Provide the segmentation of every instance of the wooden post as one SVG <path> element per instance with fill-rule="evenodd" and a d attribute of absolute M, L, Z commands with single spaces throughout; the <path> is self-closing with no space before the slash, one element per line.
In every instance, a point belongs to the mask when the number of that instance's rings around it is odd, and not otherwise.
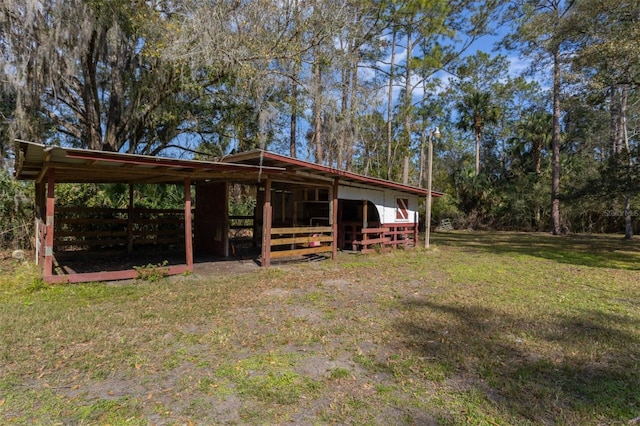
<path fill-rule="evenodd" d="M 53 277 L 53 254 L 54 232 L 55 199 L 55 169 L 51 168 L 47 174 L 47 193 L 45 214 L 46 219 L 45 226 L 45 240 L 43 249 L 44 251 L 44 266 L 43 273 L 45 280 L 49 277 Z"/>
<path fill-rule="evenodd" d="M 368 208 L 367 199 L 363 200 L 363 213 L 362 215 L 363 219 L 363 223 L 362 228 L 363 230 L 367 228 L 368 226 Z M 366 241 L 367 239 L 367 234 L 363 232 L 362 235 L 362 249 L 366 249 L 367 247 Z"/>
<path fill-rule="evenodd" d="M 36 181 L 35 186 L 35 242 L 35 258 L 36 264 L 40 273 L 42 272 L 43 262 L 44 233 L 43 230 L 44 224 L 43 217 L 46 217 L 45 205 L 46 203 L 46 189 L 44 183 L 41 181 Z"/>
<path fill-rule="evenodd" d="M 184 183 L 185 201 L 184 213 L 185 229 L 185 245 L 186 259 L 187 269 L 191 272 L 193 272 L 193 244 L 192 221 L 192 216 L 191 209 L 192 211 L 191 200 L 191 182 L 189 178 L 186 178 Z"/>
<path fill-rule="evenodd" d="M 413 231 L 414 237 L 414 248 L 418 248 L 419 238 L 419 234 L 418 230 L 419 226 L 418 212 L 416 211 L 414 214 L 414 233 Z"/>
<path fill-rule="evenodd" d="M 261 262 L 261 266 L 266 267 L 270 267 L 271 247 L 272 212 L 271 205 L 271 178 L 267 176 L 265 187 L 265 202 L 263 208 L 263 230 L 262 241 Z"/>
<path fill-rule="evenodd" d="M 134 190 L 133 183 L 129 183 L 129 196 L 127 218 L 128 216 L 127 227 L 127 241 L 128 239 L 127 248 L 127 253 L 131 254 L 133 251 L 133 200 Z"/>
<path fill-rule="evenodd" d="M 332 189 L 331 217 L 331 221 L 333 237 L 333 243 L 332 259 L 335 260 L 337 259 L 337 253 L 339 237 L 338 234 L 338 190 L 339 186 L 337 177 L 334 181 Z"/>

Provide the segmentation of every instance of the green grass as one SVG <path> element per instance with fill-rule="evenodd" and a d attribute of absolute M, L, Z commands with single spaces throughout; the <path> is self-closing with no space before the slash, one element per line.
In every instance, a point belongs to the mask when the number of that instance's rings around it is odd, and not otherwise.
<path fill-rule="evenodd" d="M 399 251 L 371 256 L 340 255 L 338 261 L 282 266 L 256 272 L 218 276 L 188 276 L 116 283 L 47 286 L 37 279 L 34 265 L 0 264 L 0 424 L 259 424 L 439 424 L 450 425 L 627 424 L 640 416 L 640 242 L 615 236 L 552 237 L 544 234 L 451 232 L 434 234 L 432 250 Z"/>

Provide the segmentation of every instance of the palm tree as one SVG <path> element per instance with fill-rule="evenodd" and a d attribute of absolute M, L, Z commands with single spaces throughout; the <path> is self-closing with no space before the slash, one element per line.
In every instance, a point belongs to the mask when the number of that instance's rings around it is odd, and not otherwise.
<path fill-rule="evenodd" d="M 497 124 L 499 115 L 498 108 L 491 102 L 491 92 L 473 90 L 472 92 L 465 95 L 455 106 L 459 116 L 457 127 L 463 131 L 467 131 L 471 130 L 474 131 L 476 156 L 475 157 L 475 171 L 476 177 L 480 172 L 480 145 L 485 125 L 490 124 Z"/>
<path fill-rule="evenodd" d="M 522 138 L 525 143 L 531 143 L 531 152 L 536 174 L 541 174 L 541 168 L 542 150 L 550 146 L 552 137 L 553 115 L 545 111 L 538 110 L 532 112 L 525 117 L 518 127 L 519 132 Z"/>

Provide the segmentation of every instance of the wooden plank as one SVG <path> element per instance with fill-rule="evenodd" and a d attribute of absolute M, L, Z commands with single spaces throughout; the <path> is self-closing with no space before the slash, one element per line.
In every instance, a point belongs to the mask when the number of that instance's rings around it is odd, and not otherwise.
<path fill-rule="evenodd" d="M 138 239 L 134 239 L 134 245 L 151 244 L 183 244 L 184 240 L 182 236 L 181 237 L 169 238 L 152 238 Z"/>
<path fill-rule="evenodd" d="M 108 239 L 86 240 L 79 239 L 73 240 L 54 240 L 54 247 L 57 248 L 75 246 L 86 246 L 90 247 L 99 246 L 112 246 L 119 245 L 126 246 L 128 242 L 127 239 Z M 137 238 L 133 240 L 133 245 L 158 244 L 177 244 L 182 245 L 184 241 L 183 241 L 182 237 L 175 237 L 171 238 Z"/>
<path fill-rule="evenodd" d="M 285 245 L 290 244 L 302 244 L 306 243 L 307 244 L 313 242 L 329 242 L 333 241 L 333 236 L 326 236 L 323 235 L 319 236 L 309 236 L 295 237 L 272 239 L 271 242 L 271 246 Z"/>
<path fill-rule="evenodd" d="M 62 225 L 66 224 L 69 225 L 95 224 L 110 224 L 108 225 L 119 224 L 125 225 L 128 223 L 128 219 L 120 219 L 84 218 L 71 218 L 57 216 L 56 223 Z M 152 220 L 147 223 L 154 223 Z M 137 221 L 136 223 L 141 223 L 143 222 Z"/>
<path fill-rule="evenodd" d="M 234 230 L 243 229 L 253 229 L 254 225 L 252 224 L 250 225 L 229 225 L 229 228 Z"/>
<path fill-rule="evenodd" d="M 54 247 L 59 248 L 63 247 L 76 246 L 88 246 L 88 247 L 105 245 L 103 246 L 120 245 L 126 245 L 127 242 L 126 239 L 108 239 L 90 240 L 86 240 L 76 239 L 74 240 L 54 240 Z"/>
<path fill-rule="evenodd" d="M 123 214 L 127 214 L 130 210 L 122 208 L 109 208 L 87 207 L 61 207 L 56 210 L 63 213 L 82 213 L 91 214 L 100 213 Z M 180 215 L 184 213 L 184 210 L 180 209 L 161 209 L 139 208 L 132 208 L 132 212 L 136 215 L 151 214 L 175 214 Z"/>
<path fill-rule="evenodd" d="M 271 235 L 286 234 L 298 234 L 311 233 L 309 234 L 316 233 L 332 233 L 332 226 L 325 226 L 323 227 L 298 227 L 276 228 L 271 228 Z"/>
<path fill-rule="evenodd" d="M 387 244 L 391 241 L 390 240 L 389 238 L 378 238 L 374 239 L 368 239 L 365 241 L 353 241 L 353 243 L 351 244 L 358 245 L 362 245 L 383 244 Z"/>
<path fill-rule="evenodd" d="M 263 220 L 261 256 L 261 266 L 266 267 L 270 266 L 271 252 L 272 219 L 271 214 L 271 180 L 270 176 L 267 176 L 265 184 L 265 201 L 263 207 Z"/>
<path fill-rule="evenodd" d="M 364 228 L 359 232 L 363 234 L 386 233 L 387 230 L 383 228 Z"/>
<path fill-rule="evenodd" d="M 133 249 L 133 229 L 134 223 L 133 219 L 134 199 L 134 188 L 133 183 L 129 183 L 128 188 L 128 197 L 127 220 L 127 253 L 132 253 Z"/>
<path fill-rule="evenodd" d="M 61 207 L 56 210 L 60 213 L 74 213 L 78 214 L 83 213 L 89 214 L 102 213 L 108 213 L 112 214 L 115 213 L 121 214 L 125 214 L 129 211 L 126 209 L 106 208 L 88 207 Z"/>
<path fill-rule="evenodd" d="M 165 236 L 169 235 L 181 236 L 182 234 L 179 229 L 171 229 L 169 230 L 138 230 L 133 232 L 134 236 L 144 237 L 149 236 Z"/>
<path fill-rule="evenodd" d="M 249 215 L 251 216 L 229 216 L 229 220 L 253 220 L 255 219 L 253 215 Z"/>
<path fill-rule="evenodd" d="M 79 239 L 83 237 L 93 237 L 98 240 L 101 237 L 122 238 L 126 238 L 128 234 L 127 231 L 85 231 L 80 230 L 76 231 L 57 231 L 55 237 L 56 241 L 64 241 L 64 238 Z M 183 233 L 178 229 L 170 229 L 168 230 L 137 230 L 132 233 L 132 235 L 137 237 L 172 236 L 179 236 Z"/>
<path fill-rule="evenodd" d="M 271 252 L 271 258 L 275 259 L 276 258 L 290 257 L 295 256 L 299 256 L 309 254 L 314 254 L 326 252 L 331 252 L 334 248 L 330 245 L 324 246 L 310 248 L 296 249 L 292 250 L 274 251 Z"/>
<path fill-rule="evenodd" d="M 189 178 L 186 178 L 184 182 L 185 203 L 184 206 L 184 231 L 185 253 L 187 269 L 191 272 L 193 271 L 193 241 L 192 222 L 191 189 L 191 182 Z"/>
<path fill-rule="evenodd" d="M 339 179 L 335 177 L 332 189 L 331 217 L 332 236 L 338 241 L 338 211 L 339 201 L 338 197 L 339 183 Z M 337 241 L 332 244 L 333 249 L 332 252 L 332 259 L 335 260 L 337 259 L 337 252 L 338 246 Z"/>
<path fill-rule="evenodd" d="M 43 250 L 44 250 L 44 259 L 43 272 L 44 276 L 49 276 L 53 275 L 53 256 L 54 234 L 55 202 L 55 168 L 50 168 L 47 174 L 47 189 L 45 215 L 45 238 Z"/>
<path fill-rule="evenodd" d="M 129 279 L 134 279 L 138 276 L 138 272 L 134 269 L 127 269 L 129 270 L 113 271 L 108 271 L 89 273 L 79 273 L 64 275 L 45 275 L 44 279 L 46 283 L 54 284 L 59 283 L 77 283 L 88 282 L 111 281 Z M 176 275 L 184 273 L 190 270 L 187 265 L 176 265 L 165 268 L 166 275 Z"/>
<path fill-rule="evenodd" d="M 127 237 L 127 231 L 61 231 L 57 231 L 55 236 L 57 240 L 61 240 L 68 237 L 74 238 L 81 237 Z"/>

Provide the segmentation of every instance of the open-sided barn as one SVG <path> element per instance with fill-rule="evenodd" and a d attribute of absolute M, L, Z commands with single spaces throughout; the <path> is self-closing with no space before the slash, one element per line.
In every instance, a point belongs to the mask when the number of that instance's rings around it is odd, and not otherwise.
<path fill-rule="evenodd" d="M 366 176 L 260 150 L 230 156 L 219 162 L 187 160 L 58 147 L 20 141 L 17 145 L 15 175 L 18 179 L 34 181 L 36 186 L 36 258 L 46 282 L 78 282 L 135 278 L 140 270 L 124 261 L 96 271 L 74 269 L 65 263 L 96 252 L 119 259 L 113 253 L 145 255 L 151 246 L 170 247 L 179 253 L 182 260 L 166 265 L 165 272 L 171 275 L 193 270 L 194 259 L 209 261 L 233 255 L 235 250 L 229 231 L 238 227 L 249 228 L 257 260 L 263 266 L 269 266 L 273 260 L 323 254 L 335 257 L 338 250 L 357 250 L 365 252 L 392 247 L 412 247 L 418 243 L 418 198 L 428 194 L 424 189 Z M 57 183 L 117 183 L 129 185 L 128 207 L 119 209 L 96 207 L 58 205 L 55 200 Z M 184 188 L 184 208 L 177 210 L 143 209 L 135 205 L 134 184 L 177 184 Z M 229 215 L 229 189 L 235 183 L 255 188 L 256 206 L 253 215 L 239 217 Z M 432 191 L 434 197 L 442 195 Z"/>

